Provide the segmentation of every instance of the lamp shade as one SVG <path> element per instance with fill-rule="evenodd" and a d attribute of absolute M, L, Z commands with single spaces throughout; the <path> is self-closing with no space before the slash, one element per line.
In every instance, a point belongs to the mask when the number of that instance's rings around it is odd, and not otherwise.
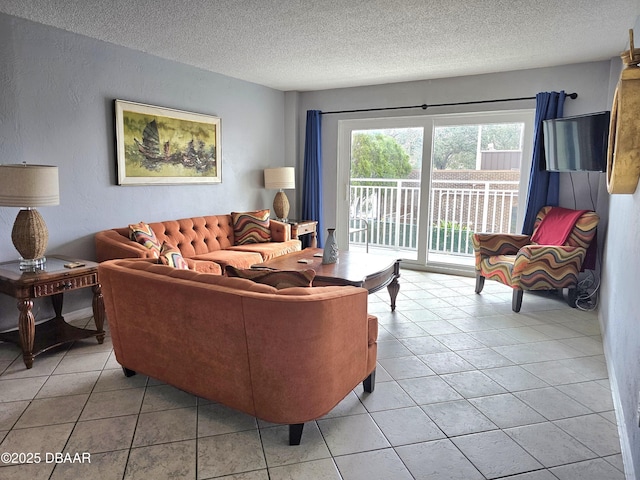
<path fill-rule="evenodd" d="M 58 166 L 44 165 L 11 164 L 0 165 L 0 206 L 21 207 L 53 206 L 59 204 Z"/>
<path fill-rule="evenodd" d="M 295 171 L 294 167 L 280 167 L 278 168 L 269 168 L 264 170 L 265 189 L 295 189 Z"/>

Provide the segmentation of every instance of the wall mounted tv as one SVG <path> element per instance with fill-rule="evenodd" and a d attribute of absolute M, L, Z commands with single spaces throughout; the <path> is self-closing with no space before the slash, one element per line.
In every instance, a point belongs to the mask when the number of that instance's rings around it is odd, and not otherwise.
<path fill-rule="evenodd" d="M 565 172 L 582 171 L 595 171 L 602 172 L 606 171 L 608 139 L 610 112 L 606 111 L 589 114 L 548 120 L 543 121 L 543 128 L 544 148 L 547 171 Z"/>

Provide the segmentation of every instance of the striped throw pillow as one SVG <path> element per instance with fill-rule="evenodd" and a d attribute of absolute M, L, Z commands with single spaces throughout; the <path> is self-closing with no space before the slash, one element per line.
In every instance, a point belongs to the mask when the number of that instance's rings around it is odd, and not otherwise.
<path fill-rule="evenodd" d="M 276 271 L 256 269 L 241 269 L 228 265 L 225 270 L 227 277 L 238 277 L 248 279 L 258 283 L 269 285 L 279 289 L 294 287 L 310 287 L 315 276 L 315 271 L 310 269 L 302 271 Z"/>
<path fill-rule="evenodd" d="M 160 253 L 160 263 L 176 268 L 181 269 L 189 269 L 188 265 L 178 248 L 173 246 L 165 241 L 162 245 Z"/>
<path fill-rule="evenodd" d="M 158 258 L 161 250 L 161 245 L 154 232 L 149 225 L 143 222 L 129 225 L 130 232 L 129 237 L 130 239 L 152 250 L 154 258 Z"/>
<path fill-rule="evenodd" d="M 269 214 L 271 214 L 269 209 L 250 212 L 231 212 L 234 234 L 235 244 L 238 245 L 269 242 L 271 239 Z"/>

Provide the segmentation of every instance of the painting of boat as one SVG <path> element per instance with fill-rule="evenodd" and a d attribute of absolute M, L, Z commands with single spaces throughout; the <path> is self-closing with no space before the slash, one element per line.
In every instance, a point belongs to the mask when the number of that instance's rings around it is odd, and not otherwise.
<path fill-rule="evenodd" d="M 220 118 L 211 116 L 116 100 L 116 131 L 118 155 L 118 183 L 122 185 L 149 184 L 205 183 L 220 183 Z"/>

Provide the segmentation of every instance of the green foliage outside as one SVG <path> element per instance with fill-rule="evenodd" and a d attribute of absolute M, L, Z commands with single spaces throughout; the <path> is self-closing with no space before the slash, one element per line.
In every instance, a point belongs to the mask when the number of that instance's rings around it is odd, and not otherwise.
<path fill-rule="evenodd" d="M 430 251 L 435 252 L 455 254 L 470 255 L 474 254 L 471 238 L 474 232 L 465 225 L 443 220 L 438 223 L 434 223 L 431 228 Z M 417 229 L 412 225 L 401 222 L 374 222 L 369 225 L 370 245 L 393 245 L 396 240 L 402 248 L 417 249 Z M 364 243 L 363 239 L 356 240 L 351 236 L 353 243 Z"/>
<path fill-rule="evenodd" d="M 433 167 L 438 170 L 453 169 L 476 169 L 476 163 L 478 130 L 478 125 L 465 125 L 461 126 L 437 127 L 434 132 L 433 149 Z"/>
<path fill-rule="evenodd" d="M 468 226 L 456 222 L 441 220 L 438 222 L 433 224 L 433 228 L 438 229 L 450 231 L 464 231 L 468 230 Z"/>
<path fill-rule="evenodd" d="M 423 129 L 416 127 L 358 131 L 352 134 L 352 161 L 351 178 L 406 178 L 412 169 L 420 170 L 422 162 Z M 520 150 L 523 124 L 519 123 L 500 123 L 495 124 L 438 126 L 434 129 L 433 148 L 433 167 L 438 170 L 475 170 L 478 152 L 478 138 L 480 134 L 480 150 Z"/>
<path fill-rule="evenodd" d="M 379 132 L 394 138 L 398 144 L 402 147 L 403 151 L 409 155 L 409 160 L 414 170 L 420 170 L 422 166 L 423 140 L 423 133 L 424 129 L 420 127 L 413 127 L 411 128 L 396 128 L 379 130 Z"/>
<path fill-rule="evenodd" d="M 515 123 L 511 124 L 491 124 L 482 126 L 481 150 L 520 150 L 521 146 L 521 138 L 524 125 L 520 123 Z"/>
<path fill-rule="evenodd" d="M 351 171 L 351 178 L 407 178 L 412 170 L 409 156 L 402 147 L 393 137 L 379 133 L 355 133 L 352 138 Z"/>
<path fill-rule="evenodd" d="M 432 227 L 431 246 L 431 250 L 434 251 L 472 255 L 473 249 L 471 242 L 471 235 L 474 233 L 465 225 L 455 222 L 441 220 L 437 223 L 434 223 Z"/>
<path fill-rule="evenodd" d="M 434 168 L 438 170 L 467 169 L 472 170 L 476 168 L 476 163 L 478 144 L 478 135 L 480 135 L 480 150 L 520 150 L 523 124 L 515 123 L 509 124 L 465 125 L 436 127 L 434 134 L 434 143 L 433 162 Z"/>

